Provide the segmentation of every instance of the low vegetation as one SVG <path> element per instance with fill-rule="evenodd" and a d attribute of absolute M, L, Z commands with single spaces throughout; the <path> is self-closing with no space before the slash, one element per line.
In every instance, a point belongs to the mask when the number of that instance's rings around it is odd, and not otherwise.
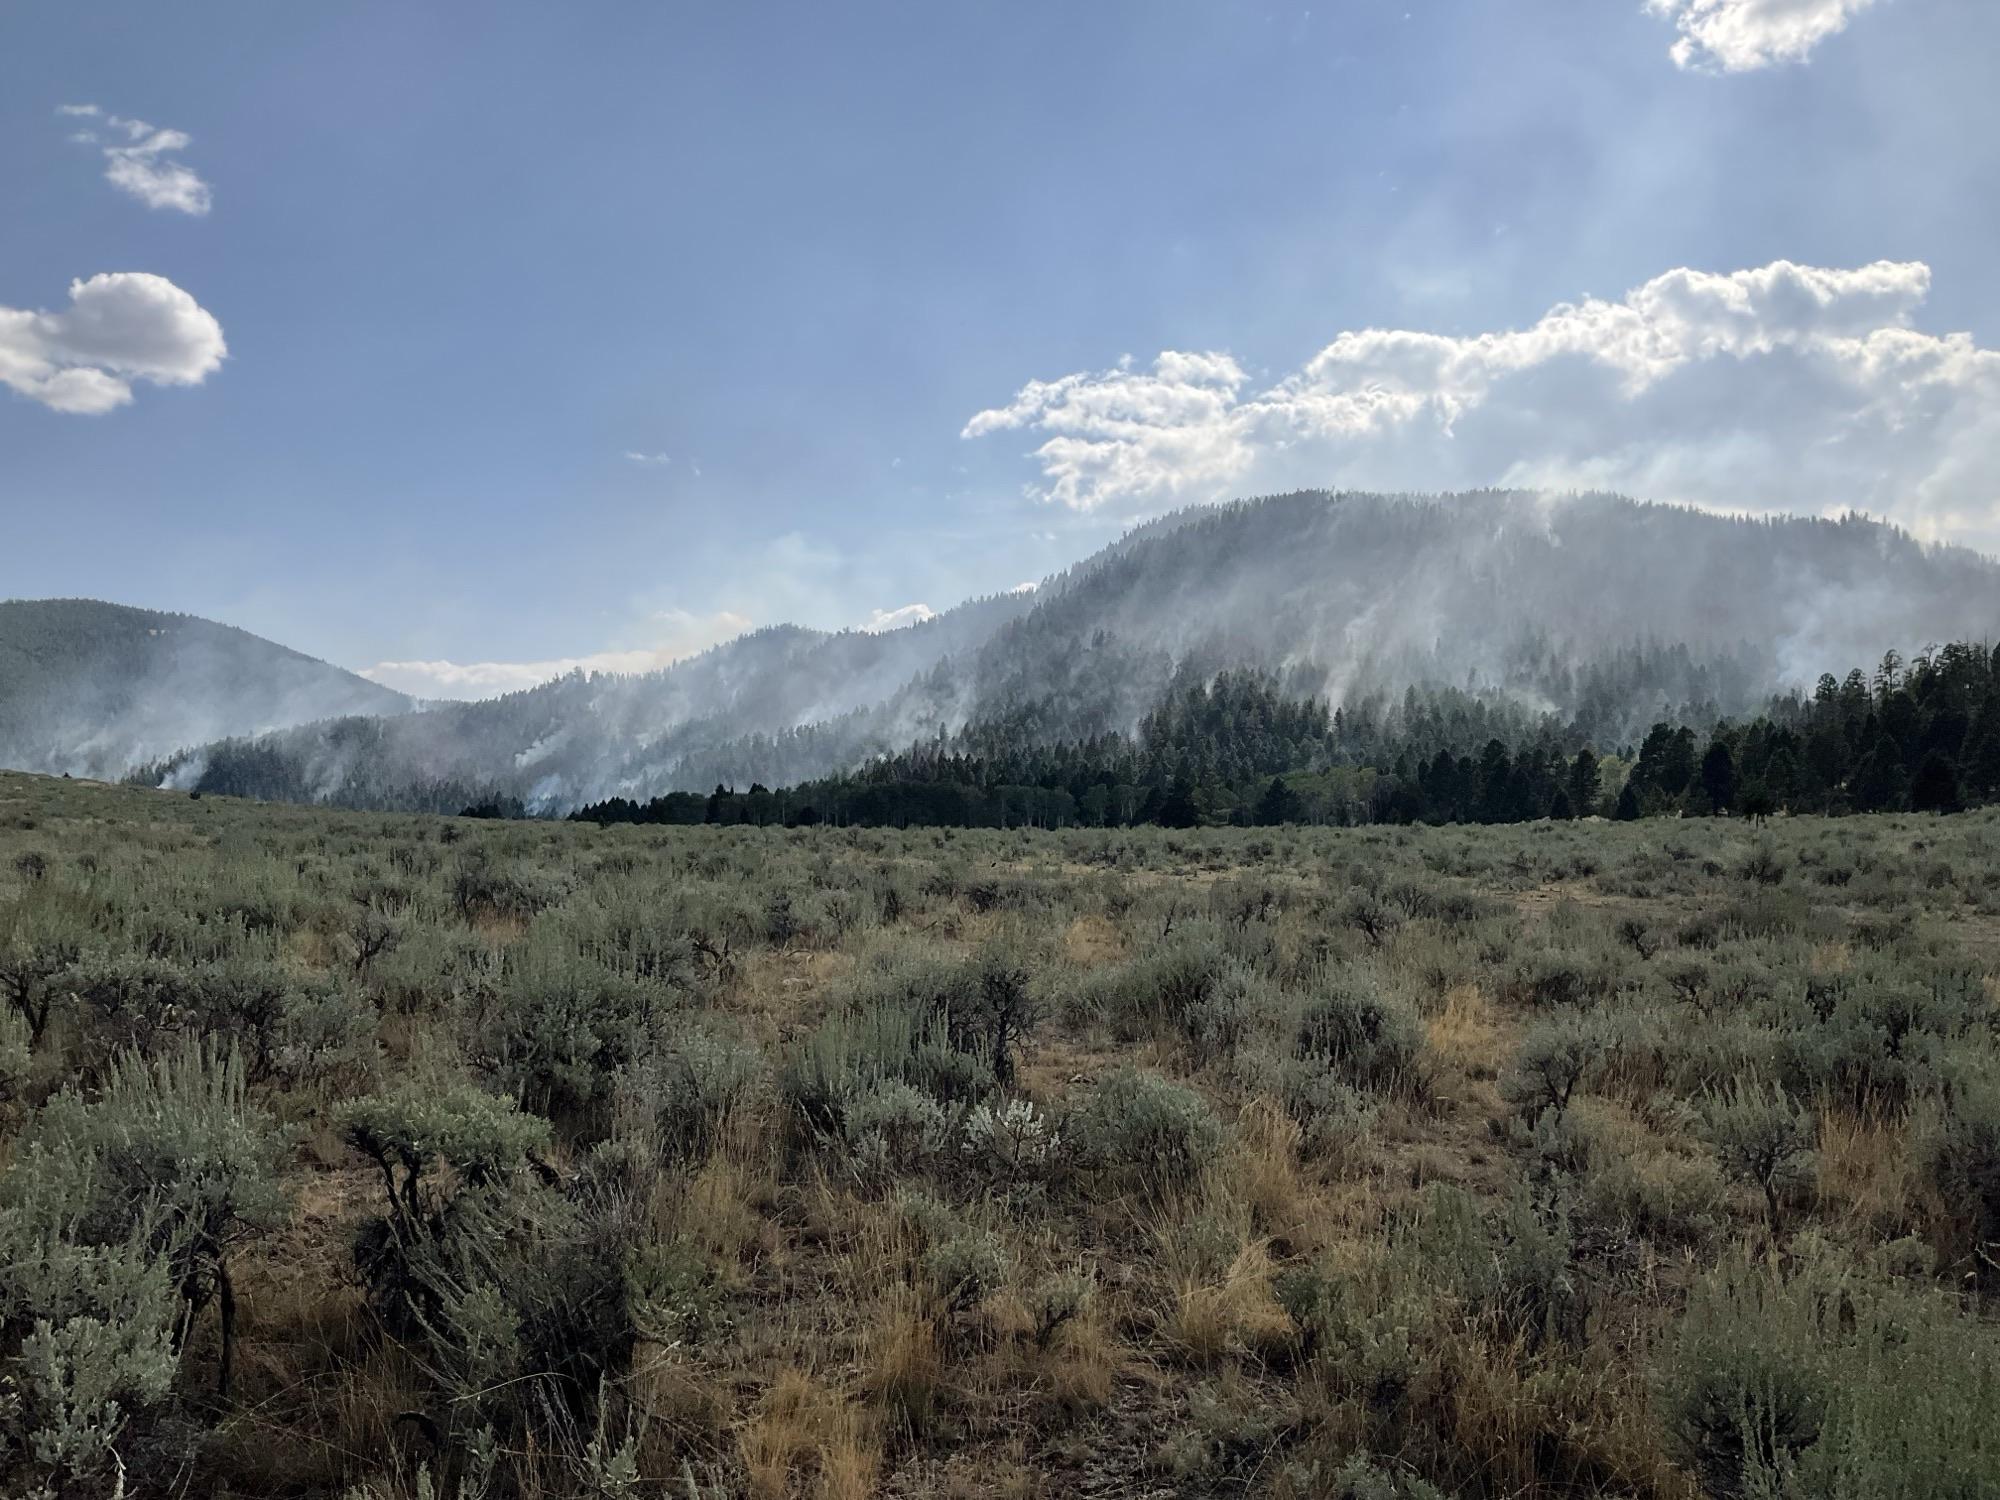
<path fill-rule="evenodd" d="M 1601 1496 L 1974 1500 L 2000 1483 L 2000 815 L 1546 820 L 1506 826 L 1003 830 L 613 826 L 349 813 L 0 775 L 0 1494 L 329 1497 L 345 1500 L 1244 1494 L 1353 1500 Z"/>

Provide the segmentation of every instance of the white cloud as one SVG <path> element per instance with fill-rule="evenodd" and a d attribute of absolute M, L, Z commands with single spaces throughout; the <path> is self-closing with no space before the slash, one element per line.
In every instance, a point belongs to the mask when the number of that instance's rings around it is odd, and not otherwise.
<path fill-rule="evenodd" d="M 728 610 L 701 617 L 679 609 L 657 612 L 648 623 L 653 643 L 636 648 L 611 650 L 575 657 L 523 662 L 383 661 L 360 671 L 360 676 L 421 698 L 481 699 L 529 688 L 580 669 L 586 673 L 639 674 L 658 670 L 746 632 L 752 627 L 749 618 Z"/>
<path fill-rule="evenodd" d="M 155 127 L 144 121 L 106 114 L 95 104 L 57 106 L 58 115 L 102 119 L 106 128 L 124 134 L 122 143 L 101 146 L 106 162 L 105 178 L 121 191 L 154 209 L 169 209 L 196 216 L 207 215 L 212 205 L 211 187 L 193 169 L 172 157 L 192 143 L 186 132 Z M 71 136 L 78 143 L 101 144 L 95 131 L 85 130 Z"/>
<path fill-rule="evenodd" d="M 627 461 L 644 466 L 665 466 L 672 462 L 670 455 L 662 452 L 652 453 L 627 450 L 623 455 Z"/>
<path fill-rule="evenodd" d="M 1120 368 L 1029 383 L 1009 405 L 975 415 L 964 436 L 1022 428 L 1049 435 L 1037 450 L 1044 498 L 1081 511 L 1132 513 L 1286 484 L 1443 488 L 1498 483 L 1603 486 L 1728 510 L 1873 511 L 1927 536 L 2000 541 L 2000 352 L 1978 347 L 1966 333 L 1935 335 L 1911 326 L 1930 288 L 1925 264 L 1882 262 L 1846 271 L 1779 263 L 1729 274 L 1671 270 L 1613 302 L 1594 298 L 1557 306 L 1528 328 L 1460 337 L 1381 328 L 1342 333 L 1295 372 L 1256 392 L 1228 355 L 1161 354 L 1148 372 Z"/>
<path fill-rule="evenodd" d="M 1007 429 L 1031 427 L 1053 434 L 1036 451 L 1048 480 L 1047 497 L 1079 510 L 1091 509 L 1106 499 L 1124 495 L 1170 498 L 1209 493 L 1247 469 L 1252 455 L 1233 415 L 1247 375 L 1228 355 L 1164 352 L 1149 371 L 1134 371 L 1128 358 L 1113 369 L 1096 375 L 1073 374 L 1051 382 L 1031 381 L 1008 406 L 980 412 L 967 423 L 960 436 L 972 438 Z"/>
<path fill-rule="evenodd" d="M 918 602 L 887 610 L 879 608 L 872 610 L 869 616 L 858 628 L 869 633 L 879 633 L 899 629 L 935 618 L 937 613 L 925 603 Z"/>
<path fill-rule="evenodd" d="M 1039 586 L 1038 581 L 1028 580 L 1020 583 L 1005 591 L 1011 595 L 1023 595 L 1036 592 Z"/>
<path fill-rule="evenodd" d="M 1850 19 L 1869 7 L 1875 0 L 1646 0 L 1646 11 L 1675 23 L 1680 35 L 1669 53 L 1678 67 L 1740 72 L 1804 60 L 1819 43 L 1844 30 Z"/>
<path fill-rule="evenodd" d="M 199 384 L 220 365 L 227 352 L 220 324 L 187 293 L 165 278 L 147 273 L 104 273 L 70 284 L 71 307 L 58 313 L 0 307 L 0 383 L 59 411 L 95 415 L 129 403 L 132 379 L 179 385 Z"/>

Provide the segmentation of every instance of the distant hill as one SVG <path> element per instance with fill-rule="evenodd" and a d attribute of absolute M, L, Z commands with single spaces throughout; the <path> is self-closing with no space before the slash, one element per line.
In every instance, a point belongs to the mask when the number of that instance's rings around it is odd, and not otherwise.
<path fill-rule="evenodd" d="M 339 715 L 399 715 L 414 706 L 406 696 L 247 632 L 203 619 L 87 600 L 0 601 L 0 768 L 118 777 L 137 764 L 224 737 L 254 735 Z"/>
<path fill-rule="evenodd" d="M 1184 512 L 1150 523 L 1030 593 L 976 600 L 924 623 L 879 635 L 780 628 L 757 632 L 663 671 L 638 677 L 573 676 L 498 700 L 295 728 L 252 744 L 216 745 L 158 768 L 175 783 L 259 796 L 429 808 L 494 794 L 555 812 L 601 798 L 762 781 L 773 786 L 841 770 L 973 722 L 1004 722 L 1010 735 L 1036 742 L 1132 728 L 1175 677 L 1246 666 L 1275 676 L 1288 692 L 1350 704 L 1420 685 L 1449 687 L 1559 715 L 1597 743 L 1629 742 L 1662 716 L 1695 721 L 1756 710 L 1770 693 L 1884 652 L 2000 635 L 2000 565 L 1966 549 L 1930 547 L 1872 520 L 1740 519 L 1614 497 L 1502 492 L 1426 497 L 1306 492 Z"/>

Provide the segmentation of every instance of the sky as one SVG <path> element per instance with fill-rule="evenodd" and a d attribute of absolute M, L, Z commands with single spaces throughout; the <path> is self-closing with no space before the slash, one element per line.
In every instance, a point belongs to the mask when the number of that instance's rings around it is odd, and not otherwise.
<path fill-rule="evenodd" d="M 894 628 L 966 598 L 1033 584 L 1163 509 L 1285 489 L 1599 488 L 1730 511 L 1877 514 L 1928 538 L 2000 551 L 2000 4 L 1979 0 L 1329 0 L 1308 7 L 1187 0 L 983 4 L 347 3 L 335 6 L 27 0 L 0 19 L 0 597 L 86 596 L 219 618 L 425 696 L 480 696 L 579 666 L 641 671 L 760 625 Z"/>

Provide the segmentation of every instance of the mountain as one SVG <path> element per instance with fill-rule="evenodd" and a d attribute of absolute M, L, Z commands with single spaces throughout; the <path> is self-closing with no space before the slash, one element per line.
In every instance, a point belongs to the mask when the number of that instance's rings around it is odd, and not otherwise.
<path fill-rule="evenodd" d="M 57 599 L 0 601 L 0 768 L 118 777 L 140 763 L 226 736 L 250 736 L 333 716 L 403 714 L 415 705 L 400 693 L 236 628 L 193 617 L 93 601 Z"/>
<path fill-rule="evenodd" d="M 171 784 L 265 796 L 383 806 L 442 807 L 493 794 L 555 812 L 598 799 L 759 780 L 774 785 L 834 772 L 976 722 L 1004 722 L 1013 737 L 1033 743 L 1132 729 L 1173 681 L 1241 666 L 1272 674 L 1289 693 L 1360 705 L 1421 685 L 1449 687 L 1562 716 L 1598 743 L 1629 742 L 1662 716 L 1691 721 L 1755 710 L 1773 690 L 1809 684 L 1822 671 L 1947 640 L 1990 640 L 2000 628 L 2000 565 L 1965 549 L 1929 546 L 1866 518 L 1745 520 L 1611 496 L 1497 492 L 1423 497 L 1305 492 L 1183 512 L 1147 524 L 1030 593 L 975 600 L 932 620 L 884 634 L 765 629 L 653 675 L 570 677 L 498 700 L 311 725 L 252 741 L 214 745 L 156 768 Z"/>

